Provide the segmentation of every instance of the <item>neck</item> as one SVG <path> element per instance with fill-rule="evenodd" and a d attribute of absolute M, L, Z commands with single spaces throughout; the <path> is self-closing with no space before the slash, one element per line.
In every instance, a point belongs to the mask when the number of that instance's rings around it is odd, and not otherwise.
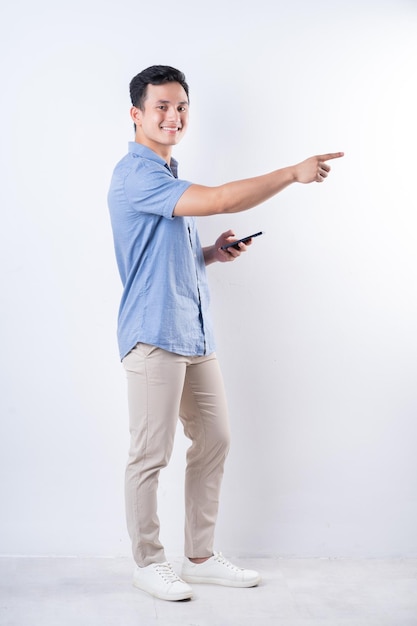
<path fill-rule="evenodd" d="M 141 134 L 137 132 L 135 136 L 135 142 L 144 145 L 150 149 L 167 162 L 169 166 L 171 160 L 172 148 L 171 146 L 165 146 L 158 144 L 152 142 L 143 138 Z"/>

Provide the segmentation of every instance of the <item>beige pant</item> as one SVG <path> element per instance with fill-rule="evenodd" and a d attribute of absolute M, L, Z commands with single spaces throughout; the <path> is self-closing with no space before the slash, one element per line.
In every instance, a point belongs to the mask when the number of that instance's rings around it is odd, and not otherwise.
<path fill-rule="evenodd" d="M 214 536 L 224 464 L 229 447 L 230 437 L 227 405 L 221 373 L 215 354 L 199 357 L 188 357 L 168 352 L 141 342 L 122 360 L 127 375 L 131 441 L 126 472 L 126 503 L 127 525 L 132 544 L 133 555 L 137 564 L 143 567 L 153 563 L 166 561 L 164 550 L 159 540 L 159 521 L 157 513 L 157 492 L 159 471 L 168 464 L 172 452 L 178 417 L 182 420 L 185 434 L 192 442 L 187 452 L 187 463 L 185 481 L 185 555 L 192 558 L 212 555 Z"/>

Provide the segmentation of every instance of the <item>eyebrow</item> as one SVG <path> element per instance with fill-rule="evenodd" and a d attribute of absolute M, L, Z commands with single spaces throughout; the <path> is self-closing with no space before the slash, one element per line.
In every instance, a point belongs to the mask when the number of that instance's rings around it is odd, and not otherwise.
<path fill-rule="evenodd" d="M 171 104 L 171 101 L 167 100 L 159 99 L 161 100 L 156 101 L 156 104 Z M 190 103 L 187 101 L 181 101 L 176 104 L 180 105 L 187 105 Z"/>

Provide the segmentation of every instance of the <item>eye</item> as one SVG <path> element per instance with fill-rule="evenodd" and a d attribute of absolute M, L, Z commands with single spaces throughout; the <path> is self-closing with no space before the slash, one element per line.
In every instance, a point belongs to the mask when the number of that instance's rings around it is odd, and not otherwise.
<path fill-rule="evenodd" d="M 187 109 L 188 108 L 184 106 L 180 106 L 179 108 L 178 106 L 178 111 L 181 112 L 185 112 Z"/>

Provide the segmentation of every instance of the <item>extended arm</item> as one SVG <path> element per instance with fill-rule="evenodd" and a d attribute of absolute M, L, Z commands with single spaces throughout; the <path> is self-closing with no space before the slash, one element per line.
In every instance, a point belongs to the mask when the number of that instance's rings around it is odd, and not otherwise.
<path fill-rule="evenodd" d="M 274 196 L 294 182 L 306 183 L 317 182 L 323 182 L 331 168 L 325 161 L 342 157 L 344 152 L 338 152 L 314 156 L 296 165 L 276 170 L 267 174 L 252 178 L 231 182 L 215 187 L 210 187 L 193 184 L 182 195 L 174 210 L 174 216 L 203 216 L 226 213 L 237 213 L 254 207 Z"/>

